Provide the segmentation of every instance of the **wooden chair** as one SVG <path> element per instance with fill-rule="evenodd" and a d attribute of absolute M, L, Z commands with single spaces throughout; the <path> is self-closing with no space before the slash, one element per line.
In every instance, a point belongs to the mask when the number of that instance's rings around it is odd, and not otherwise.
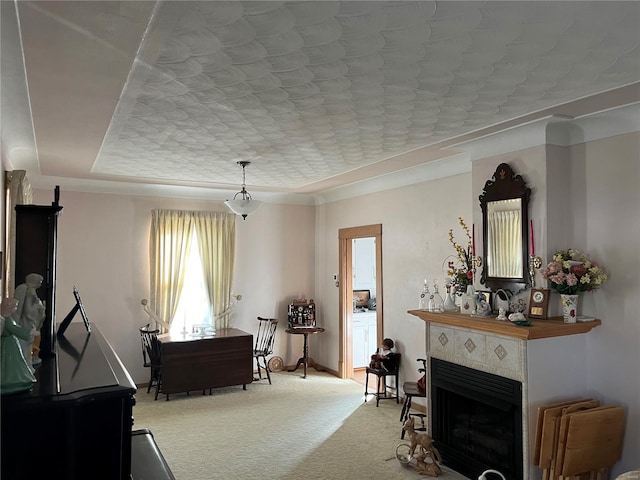
<path fill-rule="evenodd" d="M 423 389 L 418 386 L 418 382 L 406 381 L 403 384 L 403 390 L 405 397 L 405 399 L 400 417 L 400 421 L 404 424 L 410 417 L 419 417 L 421 421 L 421 427 L 413 427 L 417 431 L 426 431 L 425 419 L 426 415 L 425 413 L 411 413 L 412 398 L 426 398 L 426 389 Z M 422 367 L 418 369 L 419 374 L 424 375 L 426 374 L 426 359 L 421 358 L 416 361 L 421 362 Z M 405 434 L 405 430 L 403 427 L 401 434 L 401 439 L 404 439 Z"/>
<path fill-rule="evenodd" d="M 374 374 L 377 378 L 377 383 L 376 392 L 372 395 L 376 395 L 376 407 L 379 407 L 379 400 L 391 400 L 395 399 L 397 404 L 399 401 L 399 373 L 401 354 L 399 353 L 392 353 L 388 355 L 388 360 L 383 364 L 381 368 L 366 367 L 366 374 L 364 402 L 367 402 L 368 392 L 369 374 Z M 387 386 L 386 378 L 392 376 L 395 378 L 395 395 L 387 395 L 388 384 Z M 382 385 L 382 392 L 381 389 L 381 383 Z"/>
<path fill-rule="evenodd" d="M 278 320 L 276 319 L 257 317 L 258 322 L 258 332 L 256 336 L 256 342 L 253 352 L 253 356 L 256 361 L 258 377 L 253 379 L 255 381 L 263 380 L 261 370 L 265 371 L 269 384 L 271 384 L 270 371 L 267 362 L 266 357 L 272 354 Z"/>
<path fill-rule="evenodd" d="M 162 374 L 161 361 L 161 348 L 160 343 L 157 337 L 159 330 L 150 330 L 149 323 L 139 329 L 141 340 L 144 367 L 150 368 L 150 378 L 147 392 L 148 394 L 154 385 L 156 389 L 155 396 L 156 401 L 161 387 L 161 378 Z"/>

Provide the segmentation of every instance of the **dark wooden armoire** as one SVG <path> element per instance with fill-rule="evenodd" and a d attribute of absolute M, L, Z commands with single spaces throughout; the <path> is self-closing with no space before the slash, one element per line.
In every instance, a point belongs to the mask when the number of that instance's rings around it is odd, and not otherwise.
<path fill-rule="evenodd" d="M 15 271 L 15 286 L 22 284 L 28 274 L 37 273 L 43 276 L 43 284 L 37 291 L 39 297 L 45 304 L 45 319 L 41 330 L 40 349 L 39 358 L 46 358 L 55 355 L 55 303 L 57 236 L 58 216 L 62 208 L 59 204 L 59 187 L 55 187 L 54 200 L 51 205 L 19 205 L 15 206 L 16 216 Z"/>

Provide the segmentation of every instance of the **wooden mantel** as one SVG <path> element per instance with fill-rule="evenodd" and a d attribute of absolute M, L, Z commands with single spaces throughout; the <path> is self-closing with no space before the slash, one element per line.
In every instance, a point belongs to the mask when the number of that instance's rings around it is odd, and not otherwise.
<path fill-rule="evenodd" d="M 530 326 L 516 326 L 508 320 L 504 321 L 489 317 L 472 316 L 458 313 L 435 313 L 422 310 L 408 310 L 409 314 L 416 316 L 427 322 L 435 323 L 508 336 L 523 340 L 530 340 L 587 333 L 602 323 L 599 319 L 589 322 L 574 323 L 572 324 L 564 323 L 562 317 L 555 317 L 545 320 L 532 320 Z"/>

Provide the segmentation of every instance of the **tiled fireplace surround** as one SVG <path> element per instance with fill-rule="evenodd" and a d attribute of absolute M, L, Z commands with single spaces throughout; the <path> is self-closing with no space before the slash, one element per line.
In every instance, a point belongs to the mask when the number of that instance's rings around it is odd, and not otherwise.
<path fill-rule="evenodd" d="M 410 314 L 417 316 L 427 322 L 426 347 L 429 365 L 433 357 L 477 370 L 519 381 L 522 385 L 523 480 L 536 480 L 542 478 L 542 471 L 532 463 L 538 407 L 542 405 L 570 398 L 578 398 L 587 395 L 585 357 L 587 332 L 601 324 L 599 320 L 587 323 L 565 324 L 561 318 L 533 321 L 530 327 L 514 326 L 511 322 L 452 313 L 433 313 L 411 309 Z M 430 384 L 427 394 L 427 407 L 430 430 L 432 426 L 430 397 Z"/>

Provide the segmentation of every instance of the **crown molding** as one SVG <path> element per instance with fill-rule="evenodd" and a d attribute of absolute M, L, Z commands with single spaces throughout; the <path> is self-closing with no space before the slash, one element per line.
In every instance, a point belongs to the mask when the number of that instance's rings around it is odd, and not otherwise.
<path fill-rule="evenodd" d="M 566 147 L 610 137 L 640 131 L 640 103 L 634 103 L 578 117 L 572 117 L 560 115 L 551 115 L 497 132 L 448 146 L 447 150 L 466 152 L 472 161 L 538 146 L 551 145 Z"/>
<path fill-rule="evenodd" d="M 640 132 L 640 102 L 575 118 L 556 115 L 546 117 L 471 140 L 448 146 L 443 152 L 451 152 L 450 156 L 394 172 L 333 188 L 317 194 L 295 194 L 283 192 L 254 192 L 255 199 L 263 202 L 302 205 L 317 205 L 346 199 L 470 172 L 472 162 L 479 159 L 542 145 L 568 146 L 634 132 Z M 182 186 L 45 176 L 28 173 L 33 188 L 51 189 L 58 185 L 63 189 L 82 192 L 200 199 L 218 201 L 224 201 L 234 196 L 236 190 L 206 188 L 191 186 Z"/>
<path fill-rule="evenodd" d="M 124 182 L 48 176 L 29 174 L 29 178 L 32 188 L 43 189 L 52 189 L 57 185 L 63 190 L 90 193 L 97 193 L 121 195 L 166 197 L 218 201 L 223 202 L 233 197 L 239 189 L 230 190 L 188 186 L 178 186 L 159 184 Z M 314 196 L 309 195 L 274 192 L 258 192 L 252 191 L 252 197 L 265 203 L 304 205 L 314 205 L 316 201 Z"/>
<path fill-rule="evenodd" d="M 572 123 L 577 128 L 572 128 L 569 132 L 569 137 L 567 141 L 567 146 L 583 143 L 635 132 L 640 132 L 640 102 L 636 102 L 620 107 L 610 109 L 578 117 Z"/>
<path fill-rule="evenodd" d="M 318 204 L 333 202 L 363 195 L 438 179 L 460 174 L 471 172 L 471 162 L 466 154 L 452 154 L 451 156 L 402 170 L 331 189 L 318 196 Z"/>

